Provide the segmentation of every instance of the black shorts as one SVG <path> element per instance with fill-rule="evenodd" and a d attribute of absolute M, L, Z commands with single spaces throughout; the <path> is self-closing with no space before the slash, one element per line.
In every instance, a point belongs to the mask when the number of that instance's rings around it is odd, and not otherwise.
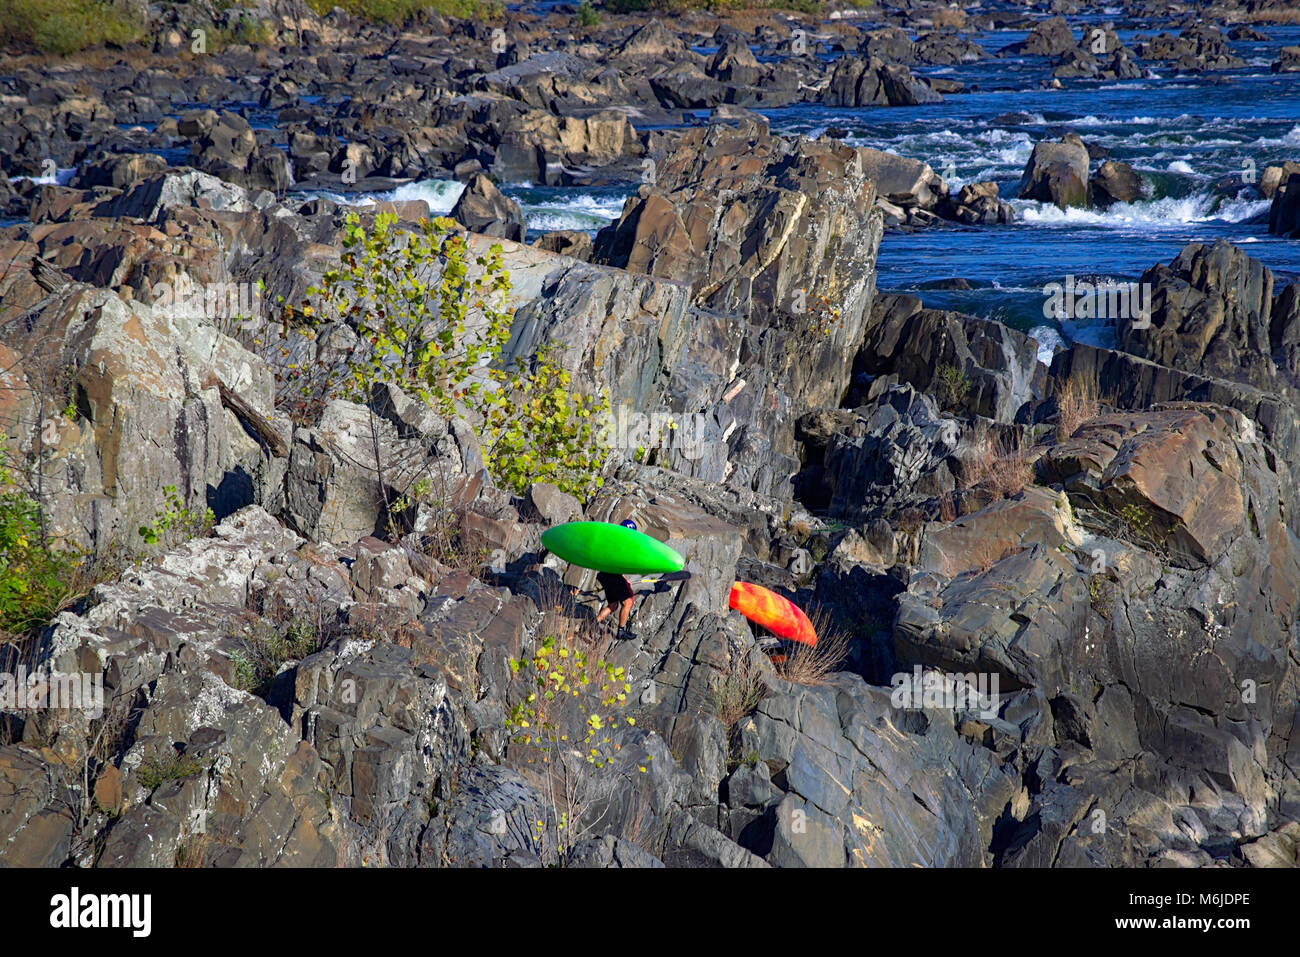
<path fill-rule="evenodd" d="M 634 597 L 632 587 L 625 576 L 611 573 L 601 572 L 597 574 L 597 580 L 604 589 L 606 601 L 610 604 L 617 604 Z"/>

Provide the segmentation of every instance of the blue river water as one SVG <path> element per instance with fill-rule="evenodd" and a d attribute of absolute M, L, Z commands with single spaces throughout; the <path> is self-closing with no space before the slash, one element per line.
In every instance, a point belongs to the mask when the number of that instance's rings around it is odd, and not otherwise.
<path fill-rule="evenodd" d="M 927 161 L 952 185 L 993 179 L 1020 215 L 1016 224 L 994 227 L 941 227 L 887 233 L 880 252 L 878 285 L 886 291 L 918 291 L 929 305 L 998 319 L 1037 336 L 1046 349 L 1073 341 L 1108 343 L 1112 330 L 1045 318 L 1043 286 L 1071 274 L 1129 281 L 1157 262 L 1169 262 L 1185 244 L 1225 238 L 1244 247 L 1285 281 L 1300 281 L 1300 242 L 1267 234 L 1268 205 L 1254 185 L 1265 166 L 1300 158 L 1300 74 L 1273 74 L 1268 68 L 1283 46 L 1300 44 L 1300 27 L 1263 26 L 1268 42 L 1234 42 L 1230 46 L 1246 63 L 1244 69 L 1184 76 L 1157 68 L 1144 78 L 1121 81 L 1063 80 L 1061 90 L 1046 86 L 1053 64 L 1040 57 L 1007 57 L 948 67 L 917 67 L 917 73 L 962 81 L 971 90 L 926 107 L 849 109 L 807 105 L 764 111 L 776 132 L 818 136 L 829 127 L 844 131 L 846 141 Z M 1017 184 L 1035 141 L 1072 131 L 1141 172 L 1150 195 L 1106 210 L 1068 210 L 1014 198 Z M 596 228 L 600 219 L 617 216 L 625 191 L 554 189 L 512 183 L 505 190 L 523 204 L 531 230 Z M 1025 37 L 1025 32 L 1004 31 L 972 35 L 990 54 Z M 932 285 L 953 278 L 965 279 L 969 289 L 934 289 Z M 1132 47 L 1137 31 L 1121 29 L 1120 38 Z"/>
<path fill-rule="evenodd" d="M 973 64 L 913 67 L 918 74 L 962 81 L 969 92 L 947 95 L 942 103 L 918 107 L 832 108 L 810 104 L 764 111 L 775 132 L 819 136 L 832 129 L 851 144 L 881 149 L 927 162 L 953 187 L 991 179 L 1019 214 L 1014 225 L 972 227 L 945 224 L 921 230 L 887 232 L 879 256 L 878 285 L 882 290 L 918 292 L 929 305 L 997 319 L 1036 336 L 1046 359 L 1054 348 L 1076 341 L 1109 344 L 1113 331 L 1102 322 L 1060 322 L 1044 315 L 1044 286 L 1069 276 L 1132 281 L 1153 264 L 1170 261 L 1187 243 L 1229 239 L 1274 270 L 1280 282 L 1300 281 L 1300 242 L 1267 234 L 1268 204 L 1255 185 L 1265 166 L 1300 158 L 1300 74 L 1273 74 L 1269 68 L 1283 46 L 1300 45 L 1300 26 L 1260 25 L 1268 41 L 1230 43 L 1246 66 L 1230 71 L 1185 76 L 1158 66 L 1139 79 L 1116 81 L 1063 80 L 1058 90 L 1047 85 L 1053 65 L 1047 58 L 991 55 L 1026 36 L 1023 30 L 970 34 L 991 56 Z M 1102 210 L 1068 209 L 1016 199 L 1016 187 L 1035 142 L 1070 131 L 1141 173 L 1149 193 L 1140 200 Z M 617 217 L 633 187 L 564 188 L 507 182 L 501 188 L 522 205 L 531 237 L 555 229 L 597 230 Z M 463 187 L 451 180 L 425 180 L 405 185 L 390 193 L 333 196 L 346 203 L 374 198 L 421 198 L 436 212 L 449 212 Z M 274 125 L 274 116 L 249 103 L 244 111 L 256 128 Z M 1070 17 L 1076 36 L 1084 22 L 1105 20 L 1119 11 L 1103 11 L 1093 16 Z M 1127 46 L 1134 47 L 1140 32 L 1121 28 L 1118 33 Z M 167 160 L 185 163 L 187 149 L 177 148 Z M 72 170 L 53 178 L 65 182 Z"/>

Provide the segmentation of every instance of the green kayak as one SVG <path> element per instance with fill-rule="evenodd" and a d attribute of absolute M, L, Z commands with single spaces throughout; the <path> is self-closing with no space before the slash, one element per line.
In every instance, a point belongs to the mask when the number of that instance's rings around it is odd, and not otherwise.
<path fill-rule="evenodd" d="M 649 574 L 678 572 L 684 567 L 684 559 L 679 553 L 642 532 L 610 522 L 570 522 L 547 530 L 541 537 L 542 545 L 563 560 L 582 567 L 618 574 Z"/>

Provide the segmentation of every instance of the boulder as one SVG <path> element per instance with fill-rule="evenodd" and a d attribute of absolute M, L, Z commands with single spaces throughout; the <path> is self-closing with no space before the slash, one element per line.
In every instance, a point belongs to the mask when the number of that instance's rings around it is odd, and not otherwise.
<path fill-rule="evenodd" d="M 942 98 L 925 80 L 914 77 L 904 64 L 884 63 L 877 58 L 864 59 L 845 56 L 837 60 L 822 96 L 822 102 L 832 106 L 858 107 L 874 105 L 909 106 L 941 102 Z"/>
<path fill-rule="evenodd" d="M 1059 56 L 1077 47 L 1077 41 L 1063 16 L 1056 16 L 1035 23 L 1025 40 L 1008 46 L 999 51 L 999 55 Z"/>
<path fill-rule="evenodd" d="M 926 163 L 886 152 L 861 147 L 858 151 L 864 173 L 875 184 L 878 195 L 893 204 L 906 208 L 917 206 L 928 209 L 933 208 L 940 198 L 948 192 L 941 177 Z"/>
<path fill-rule="evenodd" d="M 1291 176 L 1300 172 L 1300 162 L 1286 161 L 1279 165 L 1272 165 L 1265 168 L 1259 179 L 1258 187 L 1261 196 L 1266 199 L 1274 199 L 1279 189 L 1284 187 Z"/>
<path fill-rule="evenodd" d="M 1279 58 L 1271 64 L 1271 71 L 1275 73 L 1283 73 L 1300 72 L 1300 46 L 1290 46 L 1281 48 Z"/>
<path fill-rule="evenodd" d="M 710 77 L 724 82 L 748 86 L 755 85 L 763 73 L 748 44 L 742 37 L 731 35 L 726 38 L 710 61 L 706 71 Z"/>
<path fill-rule="evenodd" d="M 522 211 L 518 203 L 501 193 L 487 176 L 481 173 L 473 176 L 452 209 L 450 216 L 470 231 L 519 242 L 523 240 L 526 227 Z"/>
<path fill-rule="evenodd" d="M 858 51 L 869 59 L 874 58 L 883 63 L 897 63 L 910 64 L 915 61 L 912 41 L 903 29 L 896 27 L 888 27 L 865 32 L 859 42 Z"/>
<path fill-rule="evenodd" d="M 590 233 L 577 230 L 557 230 L 544 233 L 532 243 L 536 248 L 580 260 L 589 261 L 594 253 L 594 244 Z"/>
<path fill-rule="evenodd" d="M 991 181 L 966 184 L 955 194 L 947 194 L 934 210 L 945 219 L 968 224 L 993 225 L 1014 222 L 1016 218 L 1015 209 L 1011 204 L 1001 200 L 998 185 Z"/>
<path fill-rule="evenodd" d="M 291 183 L 288 160 L 284 152 L 268 144 L 261 144 L 245 118 L 224 110 L 217 119 L 199 133 L 192 143 L 190 160 L 191 164 L 224 180 L 250 188 L 268 189 L 282 193 Z"/>
<path fill-rule="evenodd" d="M 1089 184 L 1089 197 L 1092 205 L 1105 208 L 1117 203 L 1131 203 L 1141 198 L 1144 192 L 1141 178 L 1129 164 L 1109 160 L 1103 162 Z"/>
<path fill-rule="evenodd" d="M 1035 145 L 1018 186 L 1019 198 L 1054 204 L 1063 209 L 1072 206 L 1086 206 L 1088 199 L 1088 183 L 1089 157 L 1087 149 L 1079 138 L 1070 133 L 1057 142 L 1041 141 Z"/>
<path fill-rule="evenodd" d="M 83 188 L 105 186 L 121 189 L 137 181 L 153 175 L 167 168 L 168 164 L 162 157 L 153 154 L 134 153 L 130 154 L 109 154 L 83 166 L 74 180 L 75 184 Z"/>
<path fill-rule="evenodd" d="M 987 56 L 986 51 L 976 43 L 956 32 L 935 30 L 919 34 L 913 48 L 916 61 L 920 63 L 938 65 L 954 65 L 981 61 Z"/>

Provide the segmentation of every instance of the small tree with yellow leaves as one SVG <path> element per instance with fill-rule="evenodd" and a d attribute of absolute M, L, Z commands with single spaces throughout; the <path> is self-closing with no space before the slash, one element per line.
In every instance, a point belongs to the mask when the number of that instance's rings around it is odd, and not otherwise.
<path fill-rule="evenodd" d="M 511 671 L 523 684 L 523 698 L 513 708 L 506 722 L 511 742 L 520 749 L 526 762 L 538 772 L 544 798 L 551 812 L 551 821 L 535 821 L 537 842 L 543 843 L 550 827 L 561 863 L 568 852 L 596 823 L 587 818 L 599 777 L 614 770 L 624 731 L 636 723 L 625 711 L 631 689 L 625 670 L 612 664 L 573 634 L 549 634 L 540 640 L 532 655 L 509 660 Z M 638 772 L 646 772 L 644 759 L 638 766 Z"/>
<path fill-rule="evenodd" d="M 387 512 L 416 504 L 420 487 L 434 489 L 429 505 L 448 498 L 446 476 L 421 457 L 409 464 L 392 461 L 392 451 L 380 448 L 373 402 L 376 386 L 393 385 L 448 420 L 461 415 L 477 430 L 487 468 L 500 486 L 522 494 L 534 482 L 547 481 L 585 501 L 604 483 L 601 474 L 607 451 L 597 440 L 599 416 L 608 409 L 608 400 L 575 390 L 569 373 L 553 363 L 545 353 L 508 363 L 502 356 L 510 337 L 514 311 L 507 304 L 512 285 L 499 243 L 476 255 L 465 233 L 448 217 L 420 221 L 413 230 L 400 227 L 396 215 L 380 212 L 368 228 L 354 212 L 346 218 L 339 268 L 325 272 L 320 287 L 311 287 L 301 310 L 307 330 L 342 322 L 354 328 L 361 341 L 338 382 L 312 371 L 299 389 L 321 397 L 312 407 L 322 407 L 326 396 L 340 395 L 370 408 L 373 467 Z M 293 375 L 306 374 L 298 365 Z M 398 494 L 389 497 L 390 483 Z"/>

